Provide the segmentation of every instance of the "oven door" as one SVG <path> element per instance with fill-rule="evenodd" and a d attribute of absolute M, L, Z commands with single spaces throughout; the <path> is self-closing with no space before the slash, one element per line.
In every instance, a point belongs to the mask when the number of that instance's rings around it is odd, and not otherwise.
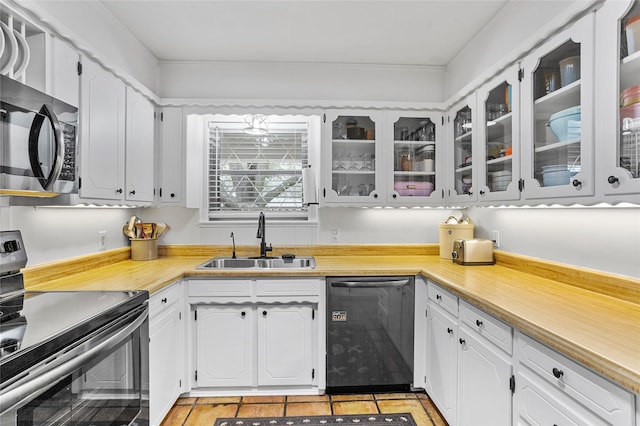
<path fill-rule="evenodd" d="M 148 308 L 146 304 L 92 334 L 73 347 L 53 356 L 29 371 L 27 375 L 8 386 L 0 394 L 0 425 L 148 425 Z"/>

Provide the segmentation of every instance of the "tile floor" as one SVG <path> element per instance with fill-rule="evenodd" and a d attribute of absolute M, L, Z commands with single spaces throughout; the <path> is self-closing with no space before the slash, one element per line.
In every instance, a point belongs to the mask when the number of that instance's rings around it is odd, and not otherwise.
<path fill-rule="evenodd" d="M 433 403 L 425 393 L 383 393 L 379 394 L 298 396 L 248 396 L 242 397 L 180 398 L 165 418 L 161 426 L 186 426 L 203 425 L 212 426 L 218 417 L 250 417 L 324 415 L 330 414 L 339 415 L 376 413 L 395 413 L 408 412 L 412 414 L 418 426 L 448 426 Z"/>

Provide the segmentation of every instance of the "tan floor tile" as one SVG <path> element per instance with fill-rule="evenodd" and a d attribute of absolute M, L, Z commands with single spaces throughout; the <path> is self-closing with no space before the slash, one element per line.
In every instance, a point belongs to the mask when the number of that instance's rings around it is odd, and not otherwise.
<path fill-rule="evenodd" d="M 198 405 L 194 406 L 186 421 L 185 426 L 192 426 L 211 425 L 219 418 L 231 418 L 235 417 L 238 408 L 238 404 L 229 404 L 227 405 L 218 405 L 214 406 L 204 405 Z"/>
<path fill-rule="evenodd" d="M 429 416 L 432 420 L 435 426 L 447 426 L 447 422 L 446 422 L 437 408 L 434 404 L 431 399 L 427 398 L 420 401 Z"/>
<path fill-rule="evenodd" d="M 332 403 L 333 413 L 337 415 L 341 415 L 372 414 L 378 414 L 378 409 L 374 401 L 345 401 L 343 402 L 336 402 Z"/>
<path fill-rule="evenodd" d="M 242 403 L 246 404 L 263 403 L 285 403 L 285 396 L 246 396 L 242 398 Z"/>
<path fill-rule="evenodd" d="M 184 422 L 192 408 L 192 405 L 174 405 L 164 419 L 161 424 L 161 426 L 182 426 Z"/>
<path fill-rule="evenodd" d="M 286 416 L 308 416 L 331 415 L 331 407 L 330 403 L 326 402 L 302 402 L 300 403 L 288 403 L 286 407 Z"/>
<path fill-rule="evenodd" d="M 331 395 L 331 400 L 334 401 L 361 401 L 374 400 L 374 399 L 373 395 L 369 394 L 355 394 L 353 395 Z"/>
<path fill-rule="evenodd" d="M 374 395 L 376 400 L 402 399 L 417 399 L 417 397 L 415 393 L 414 393 L 408 392 L 410 393 L 394 393 L 376 394 Z"/>
<path fill-rule="evenodd" d="M 377 402 L 379 408 L 381 413 L 411 413 L 418 425 L 425 426 L 432 426 L 433 424 L 430 418 L 427 414 L 422 405 L 421 402 L 416 399 L 414 400 L 382 400 Z"/>
<path fill-rule="evenodd" d="M 175 405 L 192 405 L 196 402 L 197 398 L 193 397 L 187 397 L 183 398 L 179 398 L 176 402 Z"/>
<path fill-rule="evenodd" d="M 326 402 L 330 401 L 330 395 L 298 395 L 296 396 L 287 396 L 286 399 L 288 403 L 293 402 Z"/>
<path fill-rule="evenodd" d="M 275 417 L 284 415 L 284 404 L 274 404 L 262 403 L 260 404 L 242 404 L 237 415 L 238 418 L 263 417 Z"/>
<path fill-rule="evenodd" d="M 221 404 L 240 403 L 242 398 L 242 397 L 238 396 L 236 397 L 201 397 L 197 398 L 196 404 L 201 405 L 208 404 L 206 405 Z"/>

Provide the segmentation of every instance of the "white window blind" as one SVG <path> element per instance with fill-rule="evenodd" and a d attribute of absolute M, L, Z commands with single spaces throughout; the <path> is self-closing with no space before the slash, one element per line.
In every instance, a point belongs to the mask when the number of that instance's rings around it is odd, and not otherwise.
<path fill-rule="evenodd" d="M 208 156 L 208 211 L 209 219 L 253 217 L 260 211 L 269 212 L 278 217 L 306 219 L 308 208 L 303 202 L 302 168 L 308 164 L 309 123 L 305 121 L 289 121 L 270 117 L 264 121 L 267 134 L 251 134 L 247 133 L 250 120 L 209 121 L 208 126 L 209 133 Z"/>

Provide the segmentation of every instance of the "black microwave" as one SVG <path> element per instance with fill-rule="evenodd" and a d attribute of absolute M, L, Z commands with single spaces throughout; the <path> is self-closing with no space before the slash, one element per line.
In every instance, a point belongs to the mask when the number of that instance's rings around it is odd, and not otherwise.
<path fill-rule="evenodd" d="M 77 138 L 78 108 L 3 75 L 0 75 L 0 117 L 1 121 L 0 134 L 0 193 L 24 195 L 44 193 L 63 194 L 78 194 L 78 167 Z"/>

